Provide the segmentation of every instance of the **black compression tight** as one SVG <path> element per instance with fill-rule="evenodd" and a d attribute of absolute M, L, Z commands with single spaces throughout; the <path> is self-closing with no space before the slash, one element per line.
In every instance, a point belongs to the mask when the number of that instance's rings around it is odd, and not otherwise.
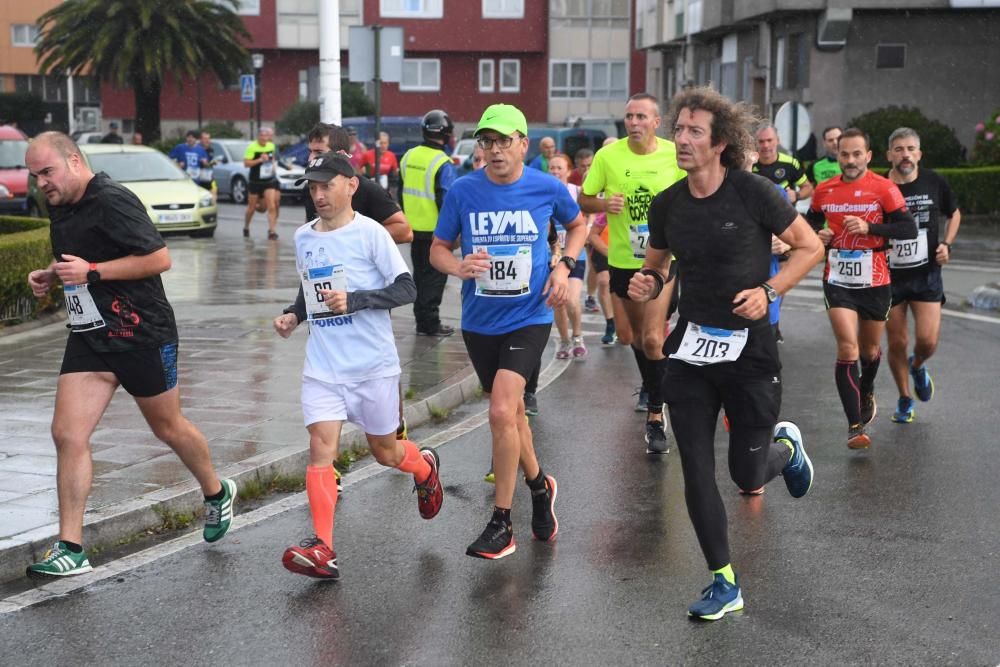
<path fill-rule="evenodd" d="M 667 378 L 667 400 L 671 425 L 680 452 L 688 512 L 709 568 L 713 570 L 721 568 L 731 562 L 729 549 L 726 511 L 716 482 L 715 471 L 714 437 L 720 408 L 725 406 L 731 425 L 729 441 L 729 467 L 731 479 L 742 489 L 748 491 L 762 487 L 781 472 L 791 453 L 786 445 L 773 443 L 773 426 L 780 401 L 780 385 L 775 389 L 770 380 L 740 384 L 709 379 L 696 372 Z M 670 382 L 683 381 L 683 387 L 671 387 Z"/>

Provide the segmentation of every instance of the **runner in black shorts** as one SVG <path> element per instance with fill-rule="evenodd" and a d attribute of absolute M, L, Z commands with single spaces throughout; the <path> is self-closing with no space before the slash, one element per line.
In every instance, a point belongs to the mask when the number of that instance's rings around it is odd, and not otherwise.
<path fill-rule="evenodd" d="M 914 393 L 920 401 L 929 401 L 934 395 L 934 383 L 924 364 L 935 352 L 940 334 L 941 308 L 945 300 L 941 267 L 950 261 L 951 250 L 961 222 L 961 215 L 953 193 L 946 181 L 931 169 L 918 167 L 921 157 L 920 138 L 913 129 L 902 127 L 890 134 L 887 158 L 893 166 L 887 176 L 899 187 L 908 208 L 918 224 L 918 236 L 915 240 L 894 242 L 889 254 L 889 260 L 892 285 L 892 305 L 887 326 L 890 368 L 899 391 L 899 397 L 893 421 L 899 423 L 912 423 L 915 414 L 913 397 L 910 392 L 909 380 L 912 376 Z M 908 309 L 914 314 L 915 342 L 912 355 L 908 356 Z M 944 240 L 940 240 L 942 218 L 946 223 Z"/>
<path fill-rule="evenodd" d="M 467 555 L 489 559 L 503 558 L 516 550 L 510 514 L 519 466 L 532 496 L 532 532 L 541 542 L 555 539 L 559 526 L 553 509 L 558 491 L 555 477 L 543 473 L 534 451 L 531 429 L 525 416 L 523 396 L 527 379 L 538 365 L 554 317 L 551 309 L 565 301 L 569 276 L 583 247 L 586 230 L 581 213 L 566 187 L 550 176 L 523 164 L 528 145 L 527 123 L 522 112 L 512 105 L 498 104 L 487 107 L 476 130 L 477 140 L 486 153 L 487 166 L 457 180 L 448 191 L 440 211 L 430 252 L 430 261 L 436 270 L 462 278 L 462 329 L 468 351 L 485 392 L 489 393 L 496 506 L 484 531 L 466 550 Z M 550 272 L 547 230 L 552 219 L 566 227 L 566 254 Z M 460 235 L 462 259 L 456 258 L 451 248 Z"/>
<path fill-rule="evenodd" d="M 616 318 L 616 308 L 615 301 L 611 298 L 610 285 L 610 268 L 607 255 L 608 244 L 607 217 L 604 213 L 595 215 L 589 231 L 588 240 L 591 249 L 590 254 L 591 273 L 596 275 L 598 298 L 601 310 L 606 320 L 605 332 L 601 339 L 602 345 L 609 346 L 613 345 L 618 341 L 628 345 L 631 341 L 631 331 L 628 321 L 621 306 L 616 307 L 622 314 Z M 619 329 L 623 329 L 621 339 L 618 334 Z"/>
<path fill-rule="evenodd" d="M 42 560 L 28 567 L 29 577 L 76 575 L 92 570 L 82 545 L 84 512 L 92 481 L 90 438 L 120 384 L 131 394 L 154 434 L 171 447 L 200 483 L 206 502 L 205 540 L 213 543 L 229 531 L 237 489 L 233 480 L 218 480 L 204 435 L 182 415 L 177 380 L 177 327 L 159 275 L 170 268 L 169 252 L 137 196 L 102 173 L 93 175 L 74 141 L 60 132 L 45 132 L 34 139 L 24 159 L 49 205 L 51 242 L 55 259 L 46 269 L 32 271 L 27 278 L 35 296 L 44 298 L 58 281 L 63 282 L 70 334 L 58 383 L 52 426 L 58 461 L 59 539 Z"/>
<path fill-rule="evenodd" d="M 689 616 L 716 621 L 726 613 L 744 608 L 741 588 L 731 565 L 725 509 L 715 479 L 714 437 L 720 408 L 724 408 L 731 424 L 729 439 L 729 472 L 741 489 L 758 489 L 781 473 L 792 497 L 804 497 L 812 484 L 813 472 L 798 429 L 792 422 L 777 422 L 781 398 L 780 361 L 768 317 L 768 304 L 795 285 L 821 257 L 822 247 L 806 222 L 767 180 L 742 170 L 745 153 L 752 148 L 752 115 L 746 105 L 733 103 L 710 88 L 693 88 L 676 96 L 670 115 L 679 166 L 687 171 L 687 178 L 659 193 L 649 208 L 649 243 L 643 268 L 630 281 L 629 297 L 639 302 L 655 297 L 666 285 L 672 254 L 677 256 L 680 287 L 679 320 L 663 347 L 668 358 L 663 390 L 681 460 L 688 511 L 714 581 L 689 608 Z M 769 282 L 772 233 L 791 246 L 790 258 Z"/>
<path fill-rule="evenodd" d="M 859 128 L 848 128 L 840 136 L 838 154 L 842 173 L 817 185 L 806 217 L 829 250 L 824 273 L 824 291 L 828 316 L 837 344 L 835 381 L 848 424 L 847 446 L 852 449 L 867 449 L 872 443 L 866 428 L 876 417 L 875 380 L 881 361 L 880 343 L 891 304 L 891 290 L 886 251 L 889 240 L 916 238 L 916 226 L 897 187 L 888 180 L 868 170 L 871 154 L 868 136 Z"/>
<path fill-rule="evenodd" d="M 277 160 L 277 152 L 273 141 L 273 130 L 268 127 L 260 127 L 257 139 L 248 145 L 244 155 L 244 166 L 249 168 L 247 206 L 245 210 L 243 236 L 250 237 L 250 225 L 255 212 L 266 212 L 268 219 L 268 240 L 278 240 L 277 227 L 280 205 L 280 188 L 276 170 Z"/>

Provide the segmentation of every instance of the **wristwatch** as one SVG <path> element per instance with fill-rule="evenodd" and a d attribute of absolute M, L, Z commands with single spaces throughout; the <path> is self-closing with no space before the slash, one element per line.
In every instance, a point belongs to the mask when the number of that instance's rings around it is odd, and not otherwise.
<path fill-rule="evenodd" d="M 567 266 L 570 272 L 571 272 L 576 268 L 577 262 L 574 258 L 564 255 L 558 260 Z"/>
<path fill-rule="evenodd" d="M 98 283 L 101 279 L 101 275 L 97 268 L 97 263 L 89 263 L 89 269 L 86 275 L 88 285 Z"/>
<path fill-rule="evenodd" d="M 765 282 L 760 285 L 760 286 L 765 292 L 768 303 L 774 303 L 778 298 L 778 294 L 774 288 Z"/>

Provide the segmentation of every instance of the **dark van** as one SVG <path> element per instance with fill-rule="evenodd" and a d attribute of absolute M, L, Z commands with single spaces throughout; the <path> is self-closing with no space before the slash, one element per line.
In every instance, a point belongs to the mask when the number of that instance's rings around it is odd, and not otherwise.
<path fill-rule="evenodd" d="M 553 127 L 542 127 L 536 128 L 528 127 L 529 145 L 524 163 L 528 163 L 540 153 L 538 145 L 542 137 L 551 136 L 556 142 L 557 152 L 566 154 L 572 159 L 577 151 L 583 148 L 588 148 L 596 152 L 602 145 L 607 136 L 604 131 L 587 128 Z"/>

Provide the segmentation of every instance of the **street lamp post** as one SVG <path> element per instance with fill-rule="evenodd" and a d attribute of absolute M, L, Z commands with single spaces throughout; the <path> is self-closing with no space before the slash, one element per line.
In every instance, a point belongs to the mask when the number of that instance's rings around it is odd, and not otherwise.
<path fill-rule="evenodd" d="M 264 55 L 261 53 L 253 53 L 251 57 L 255 76 L 256 110 L 256 114 L 257 132 L 259 133 L 262 126 L 261 115 L 262 114 L 261 107 L 262 103 L 261 98 L 261 72 L 264 65 Z"/>

